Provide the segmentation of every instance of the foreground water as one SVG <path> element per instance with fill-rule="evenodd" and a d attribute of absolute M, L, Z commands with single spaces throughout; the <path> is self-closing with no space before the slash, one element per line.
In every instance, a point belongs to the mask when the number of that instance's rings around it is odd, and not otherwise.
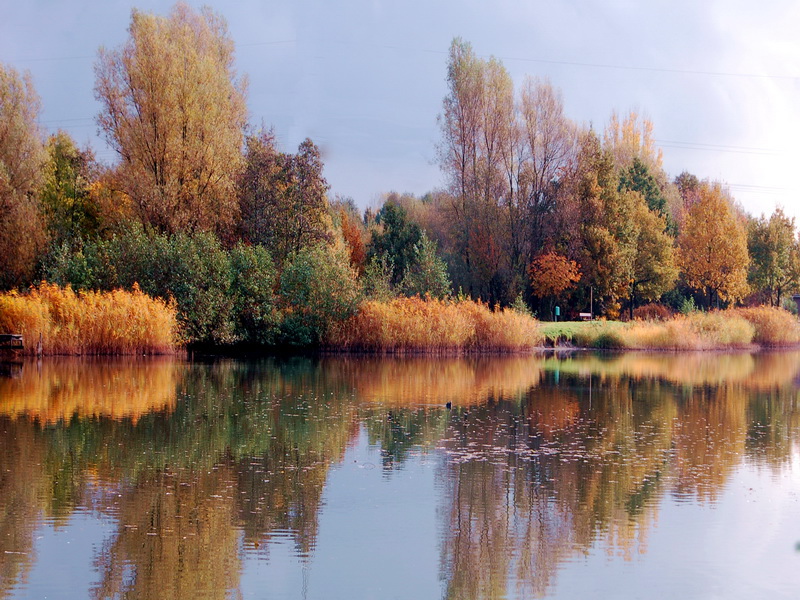
<path fill-rule="evenodd" d="M 17 598 L 441 598 L 797 598 L 800 585 L 800 353 L 767 354 L 686 354 L 458 359 L 371 359 L 335 358 L 201 364 L 170 360 L 49 360 L 2 367 L 0 381 L 0 597 Z"/>

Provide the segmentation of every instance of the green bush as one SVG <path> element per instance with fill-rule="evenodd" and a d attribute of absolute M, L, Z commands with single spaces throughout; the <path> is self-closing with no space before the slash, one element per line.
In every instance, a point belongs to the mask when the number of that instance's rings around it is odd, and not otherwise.
<path fill-rule="evenodd" d="M 283 316 L 280 328 L 280 339 L 285 344 L 299 346 L 318 345 L 332 324 L 343 321 L 355 313 L 362 295 L 355 271 L 350 266 L 346 249 L 342 245 L 333 246 L 323 243 L 305 248 L 289 256 L 281 276 L 280 293 Z"/>
<path fill-rule="evenodd" d="M 275 266 L 269 252 L 262 246 L 251 246 L 239 243 L 229 253 L 230 262 L 235 336 L 239 340 L 251 343 L 270 345 L 275 342 L 279 320 L 274 289 L 277 277 Z"/>
<path fill-rule="evenodd" d="M 182 334 L 187 342 L 228 343 L 234 341 L 233 304 L 231 292 L 232 278 L 228 255 L 214 235 L 209 233 L 165 235 L 135 225 L 108 240 L 79 242 L 73 248 L 63 245 L 53 249 L 45 263 L 44 273 L 47 280 L 60 285 L 70 284 L 76 289 L 110 290 L 116 288 L 132 289 L 135 282 L 148 295 L 168 300 L 175 298 Z"/>

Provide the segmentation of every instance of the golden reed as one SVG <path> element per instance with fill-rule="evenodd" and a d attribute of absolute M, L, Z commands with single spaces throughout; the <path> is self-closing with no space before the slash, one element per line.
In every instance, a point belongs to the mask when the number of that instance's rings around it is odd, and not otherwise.
<path fill-rule="evenodd" d="M 24 337 L 26 354 L 36 354 L 40 338 L 42 354 L 53 355 L 120 354 L 174 354 L 180 346 L 176 307 L 159 299 L 152 298 L 140 291 L 136 285 L 132 291 L 115 290 L 110 292 L 73 291 L 69 286 L 64 288 L 44 282 L 23 294 L 11 292 L 0 294 L 0 333 L 21 333 Z"/>
<path fill-rule="evenodd" d="M 511 309 L 491 310 L 486 304 L 469 300 L 441 300 L 429 298 L 412 297 L 381 301 L 369 300 L 362 303 L 356 315 L 332 328 L 327 337 L 327 345 L 334 349 L 387 353 L 451 353 L 474 352 L 516 352 L 530 349 L 541 344 L 543 340 L 536 319 Z"/>

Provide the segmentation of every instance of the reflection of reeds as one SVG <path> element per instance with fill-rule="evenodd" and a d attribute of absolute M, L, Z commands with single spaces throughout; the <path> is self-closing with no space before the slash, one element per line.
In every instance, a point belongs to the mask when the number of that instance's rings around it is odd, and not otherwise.
<path fill-rule="evenodd" d="M 485 304 L 469 300 L 451 301 L 414 297 L 380 301 L 364 301 L 357 314 L 341 325 L 334 327 L 327 340 L 331 348 L 377 352 L 423 352 L 427 353 L 513 351 L 529 349 L 541 343 L 542 339 L 535 319 L 511 309 L 492 310 Z"/>
<path fill-rule="evenodd" d="M 177 347 L 177 324 L 175 307 L 148 296 L 135 287 L 131 292 L 120 290 L 105 293 L 86 291 L 76 293 L 70 287 L 62 288 L 51 284 L 43 283 L 23 295 L 12 292 L 0 294 L 0 332 L 22 333 L 26 343 L 26 353 L 33 355 L 41 338 L 43 354 L 155 354 L 174 353 Z"/>
<path fill-rule="evenodd" d="M 474 405 L 483 404 L 492 399 L 515 399 L 540 383 L 542 359 L 535 357 L 520 357 L 451 358 L 359 359 L 350 362 L 352 382 L 358 398 L 367 401 L 378 401 L 389 405 L 434 404 Z"/>
<path fill-rule="evenodd" d="M 678 315 L 669 320 L 647 321 L 637 321 L 626 324 L 615 322 L 572 323 L 564 325 L 547 325 L 547 336 L 553 339 L 563 335 L 578 346 L 584 347 L 659 350 L 715 350 L 745 348 L 755 344 L 762 346 L 784 346 L 800 343 L 800 324 L 796 318 L 782 308 L 763 307 L 704 312 L 695 312 L 688 315 Z"/>
<path fill-rule="evenodd" d="M 757 353 L 717 353 L 697 352 L 674 354 L 653 354 L 637 352 L 628 352 L 610 356 L 583 356 L 578 359 L 548 359 L 543 365 L 545 369 L 583 375 L 595 374 L 605 378 L 625 376 L 637 379 L 660 379 L 680 385 L 720 385 L 733 382 L 739 383 L 750 389 L 768 389 L 781 386 L 792 385 L 800 370 L 800 352 Z"/>
<path fill-rule="evenodd" d="M 171 359 L 136 361 L 88 361 L 73 359 L 43 361 L 40 367 L 30 363 L 25 364 L 20 377 L 11 379 L 0 378 L 0 413 L 14 418 L 22 416 L 48 423 L 70 420 L 73 416 L 92 417 L 130 418 L 135 421 L 145 413 L 153 411 L 171 411 L 176 403 L 177 363 Z"/>

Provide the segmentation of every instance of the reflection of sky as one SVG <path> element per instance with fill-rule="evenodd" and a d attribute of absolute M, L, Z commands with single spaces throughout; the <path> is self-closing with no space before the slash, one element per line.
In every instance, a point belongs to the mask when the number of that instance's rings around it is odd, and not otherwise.
<path fill-rule="evenodd" d="M 316 545 L 307 564 L 295 556 L 290 544 L 269 545 L 269 561 L 259 560 L 258 550 L 245 558 L 241 589 L 245 597 L 341 599 L 368 598 L 402 598 L 417 599 L 438 598 L 443 594 L 439 578 L 439 524 L 436 513 L 440 491 L 434 480 L 434 456 L 409 456 L 401 469 L 385 474 L 381 467 L 380 449 L 367 443 L 367 434 L 363 430 L 356 444 L 348 450 L 342 462 L 329 472 L 319 517 L 319 532 Z"/>
<path fill-rule="evenodd" d="M 790 463 L 778 471 L 741 466 L 732 474 L 715 505 L 677 502 L 668 496 L 660 504 L 657 524 L 647 534 L 646 552 L 628 561 L 610 558 L 602 545 L 594 548 L 587 558 L 576 558 L 562 566 L 552 598 L 681 598 L 687 600 L 705 598 L 745 599 L 762 598 L 796 598 L 800 587 L 800 553 L 794 547 L 800 539 L 800 454 L 794 453 Z"/>
<path fill-rule="evenodd" d="M 113 519 L 101 519 L 94 513 L 77 510 L 66 521 L 48 521 L 40 525 L 34 532 L 33 566 L 26 576 L 24 583 L 12 591 L 10 598 L 29 598 L 33 599 L 56 598 L 90 598 L 92 586 L 96 586 L 99 579 L 96 569 L 91 568 L 105 541 L 111 538 L 116 531 L 117 526 Z"/>
<path fill-rule="evenodd" d="M 601 536 L 587 554 L 577 553 L 561 565 L 548 597 L 581 600 L 588 598 L 681 598 L 687 600 L 705 598 L 795 598 L 800 581 L 800 553 L 794 549 L 800 538 L 800 453 L 796 452 L 780 469 L 761 469 L 742 463 L 732 474 L 715 502 L 701 504 L 667 494 L 658 499 L 657 522 L 645 532 L 641 552 L 626 560 Z M 361 598 L 437 598 L 443 595 L 439 575 L 441 524 L 436 521 L 435 506 L 441 506 L 443 489 L 433 482 L 435 456 L 409 458 L 400 470 L 387 477 L 379 470 L 379 449 L 368 446 L 364 434 L 328 478 L 320 520 L 319 537 L 305 572 L 288 542 L 270 546 L 268 562 L 251 555 L 245 559 L 241 590 L 245 597 L 350 599 Z M 514 598 L 514 581 L 509 582 L 509 598 Z"/>

